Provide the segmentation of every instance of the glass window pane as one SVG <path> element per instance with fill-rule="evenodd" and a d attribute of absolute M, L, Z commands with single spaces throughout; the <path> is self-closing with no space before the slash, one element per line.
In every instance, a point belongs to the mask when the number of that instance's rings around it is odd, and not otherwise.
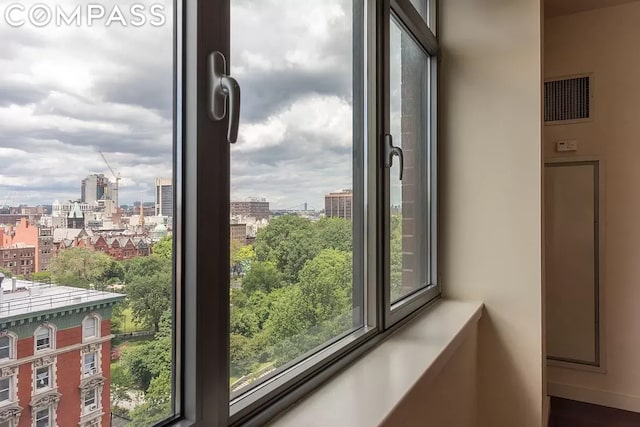
<path fill-rule="evenodd" d="M 390 124 L 394 145 L 400 147 L 404 154 L 403 180 L 399 179 L 399 163 L 396 157 L 390 172 L 390 225 L 391 301 L 393 302 L 429 284 L 429 230 L 430 216 L 428 206 L 429 173 L 428 114 L 429 86 L 429 58 L 410 35 L 392 19 L 390 35 Z"/>
<path fill-rule="evenodd" d="M 4 379 L 0 379 L 0 402 L 9 400 L 10 398 L 10 387 L 11 379 L 9 378 L 2 378 Z"/>
<path fill-rule="evenodd" d="M 63 426 L 81 425 L 82 385 L 104 376 L 104 386 L 92 399 L 100 406 L 99 425 L 118 424 L 151 425 L 173 415 L 173 312 L 174 260 L 173 249 L 174 157 L 175 9 L 173 0 L 78 2 L 26 1 L 13 3 L 11 13 L 1 15 L 0 36 L 5 54 L 0 54 L 0 165 L 0 270 L 7 277 L 1 282 L 0 321 L 10 319 L 20 326 L 15 332 L 20 338 L 10 348 L 0 339 L 0 359 L 12 355 L 16 365 L 35 363 L 31 355 L 53 357 L 52 369 L 34 369 L 31 390 L 39 393 L 55 391 L 63 395 L 55 410 L 65 416 Z M 29 389 L 17 403 L 24 409 L 19 423 L 30 426 L 54 424 L 53 412 L 38 412 L 42 419 L 36 422 L 36 413 L 31 411 Z M 27 319 L 44 318 L 52 328 L 37 331 Z M 8 354 L 15 348 L 24 348 L 27 340 L 33 351 Z"/>
<path fill-rule="evenodd" d="M 47 409 L 38 411 L 36 414 L 36 427 L 50 427 L 49 418 L 50 411 L 47 407 Z"/>
<path fill-rule="evenodd" d="M 10 358 L 10 352 L 11 338 L 7 336 L 2 336 L 4 337 L 0 337 L 0 359 Z"/>
<path fill-rule="evenodd" d="M 36 369 L 36 373 L 35 377 L 36 381 L 36 388 L 39 389 L 47 387 L 49 387 L 50 383 L 50 367 L 44 367 Z"/>
<path fill-rule="evenodd" d="M 231 73 L 242 87 L 242 109 L 238 142 L 231 147 L 231 200 L 230 223 L 231 247 L 231 396 L 242 393 L 301 357 L 361 326 L 363 283 L 358 277 L 361 267 L 353 262 L 355 251 L 362 251 L 362 242 L 354 241 L 353 234 L 363 224 L 360 187 L 362 167 L 354 167 L 356 157 L 362 159 L 363 142 L 353 138 L 354 120 L 353 84 L 362 84 L 362 74 L 354 73 L 353 18 L 354 0 L 300 1 L 231 0 Z"/>

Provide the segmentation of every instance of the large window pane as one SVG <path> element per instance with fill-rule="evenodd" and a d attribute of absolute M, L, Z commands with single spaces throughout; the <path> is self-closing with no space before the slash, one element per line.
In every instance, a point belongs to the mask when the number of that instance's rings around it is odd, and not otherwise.
<path fill-rule="evenodd" d="M 0 356 L 8 366 L 18 368 L 10 388 L 0 386 L 0 399 L 18 389 L 16 403 L 22 410 L 20 425 L 73 425 L 151 425 L 173 415 L 173 289 L 174 283 L 172 243 L 173 224 L 174 72 L 174 4 L 172 0 L 77 2 L 66 0 L 53 2 L 0 0 L 0 165 L 0 328 L 11 335 L 0 340 Z M 55 405 L 43 407 L 33 403 L 36 393 L 39 397 L 60 396 Z M 18 426 L 18 419 L 10 419 L 10 424 Z"/>
<path fill-rule="evenodd" d="M 361 76 L 353 71 L 353 2 L 346 0 L 303 2 L 295 0 L 282 1 L 232 0 L 231 24 L 232 38 L 231 72 L 242 87 L 242 110 L 238 143 L 232 147 L 231 168 L 231 361 L 230 368 L 232 396 L 238 395 L 311 351 L 336 339 L 362 324 L 362 282 L 356 279 L 362 267 L 353 263 L 355 251 L 361 251 L 362 243 L 353 239 L 354 233 L 362 224 L 360 182 L 363 168 L 354 168 L 354 160 L 364 144 L 353 139 L 354 114 L 353 99 L 354 84 L 362 84 Z"/>
<path fill-rule="evenodd" d="M 400 180 L 399 162 L 395 161 L 390 173 L 390 223 L 391 303 L 429 284 L 429 253 L 430 241 L 429 224 L 430 220 L 429 205 L 429 147 L 428 142 L 429 58 L 407 31 L 392 18 L 390 29 L 390 128 L 394 144 L 402 149 L 404 156 L 403 178 Z"/>

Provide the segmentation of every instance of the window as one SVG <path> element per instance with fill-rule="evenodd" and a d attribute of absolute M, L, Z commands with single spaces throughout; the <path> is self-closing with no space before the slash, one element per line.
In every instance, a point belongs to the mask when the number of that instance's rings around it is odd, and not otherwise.
<path fill-rule="evenodd" d="M 36 412 L 35 417 L 35 427 L 51 427 L 50 418 L 50 408 L 45 408 L 47 409 L 40 410 Z"/>
<path fill-rule="evenodd" d="M 230 34 L 211 33 L 221 54 L 210 55 L 210 65 L 236 78 L 242 89 L 242 116 L 236 139 L 233 113 L 208 128 L 207 140 L 215 143 L 199 145 L 192 161 L 210 159 L 198 167 L 205 172 L 190 183 L 198 189 L 198 200 L 207 200 L 195 209 L 194 217 L 210 213 L 213 206 L 231 206 L 227 214 L 208 215 L 208 242 L 215 242 L 209 257 L 203 242 L 184 250 L 202 254 L 195 282 L 229 274 L 230 294 L 217 287 L 205 296 L 198 290 L 199 310 L 210 310 L 215 301 L 217 315 L 228 317 L 229 331 L 207 328 L 211 358 L 229 366 L 228 372 L 209 366 L 205 375 L 221 386 L 229 379 L 232 397 L 228 403 L 221 392 L 212 409 L 225 415 L 221 423 L 266 422 L 263 410 L 281 399 L 291 402 L 300 392 L 299 383 L 319 373 L 332 372 L 341 357 L 353 358 L 393 330 L 394 326 L 441 294 L 437 278 L 436 168 L 437 150 L 435 126 L 438 44 L 433 30 L 434 2 L 399 0 L 384 2 L 342 0 L 319 2 L 283 2 L 275 9 L 272 4 L 230 0 L 228 13 L 217 15 L 222 28 L 230 27 Z M 229 241 L 229 262 L 212 255 Z M 260 210 L 265 205 L 270 215 L 261 222 Z M 203 182 L 218 182 L 217 192 Z M 325 84 L 321 76 L 329 74 L 332 84 Z M 275 72 L 283 86 L 273 84 Z M 234 93 L 227 91 L 232 107 Z"/>
<path fill-rule="evenodd" d="M 85 393 L 83 399 L 83 412 L 86 413 L 96 410 L 98 407 L 98 390 L 94 388 L 86 392 Z"/>
<path fill-rule="evenodd" d="M 10 377 L 6 377 L 4 378 L 0 378 L 0 403 L 8 401 L 12 400 L 11 399 L 11 386 L 12 378 Z"/>
<path fill-rule="evenodd" d="M 92 352 L 83 355 L 83 375 L 88 376 L 95 374 L 98 371 L 97 366 L 97 352 Z"/>
<path fill-rule="evenodd" d="M 54 347 L 54 339 L 55 335 L 53 327 L 49 325 L 43 325 L 38 328 L 35 333 L 35 348 L 36 352 L 55 348 Z"/>
<path fill-rule="evenodd" d="M 38 390 L 50 387 L 50 383 L 51 367 L 46 365 L 45 367 L 40 367 L 35 369 L 35 389 Z"/>
<path fill-rule="evenodd" d="M 17 135 L 15 148 L 31 160 L 20 185 L 0 189 L 24 205 L 51 206 L 51 214 L 43 214 L 37 228 L 54 236 L 55 246 L 45 269 L 62 282 L 35 288 L 25 283 L 34 304 L 11 305 L 12 310 L 33 310 L 42 319 L 56 319 L 57 327 L 46 322 L 34 331 L 34 389 L 40 398 L 54 399 L 54 388 L 78 384 L 43 359 L 81 352 L 80 389 L 94 392 L 81 398 L 82 410 L 99 403 L 103 376 L 111 372 L 111 395 L 142 394 L 154 398 L 112 403 L 105 413 L 129 410 L 133 424 L 169 423 L 184 418 L 203 425 L 262 424 L 308 389 L 306 381 L 318 381 L 360 355 L 440 293 L 437 272 L 437 193 L 436 92 L 438 51 L 434 0 L 319 0 L 181 2 L 160 0 L 143 25 L 124 25 L 113 5 L 91 25 L 63 25 L 45 29 L 28 22 L 33 13 L 16 8 L 7 17 L 26 21 L 10 30 L 17 46 L 37 46 L 37 54 L 16 55 L 5 67 L 8 81 L 25 83 L 17 98 L 0 105 L 0 134 Z M 55 424 L 55 409 L 32 406 L 36 425 Z M 0 338 L 0 359 L 15 357 L 14 342 Z M 82 327 L 82 341 L 69 349 L 66 329 Z M 109 355 L 101 353 L 111 334 L 117 335 Z M 26 188 L 35 176 L 51 185 Z M 66 20 L 72 11 L 58 4 Z"/>
<path fill-rule="evenodd" d="M 9 335 L 0 336 L 0 360 L 5 359 L 11 359 L 13 356 L 13 351 L 12 349 L 14 341 L 13 337 Z"/>
<path fill-rule="evenodd" d="M 93 338 L 99 337 L 99 323 L 100 325 L 99 318 L 95 315 L 90 315 L 85 318 L 82 323 L 83 340 L 87 340 Z"/>

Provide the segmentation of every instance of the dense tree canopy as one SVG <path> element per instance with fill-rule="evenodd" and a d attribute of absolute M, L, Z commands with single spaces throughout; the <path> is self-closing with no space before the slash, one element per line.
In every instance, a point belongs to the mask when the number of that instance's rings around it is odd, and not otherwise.
<path fill-rule="evenodd" d="M 145 391 L 145 402 L 130 412 L 132 427 L 148 427 L 169 416 L 171 411 L 172 357 L 172 334 L 173 328 L 171 311 L 167 310 L 163 314 L 159 323 L 159 328 L 153 341 L 143 346 L 136 347 L 123 355 L 122 362 L 130 374 L 133 382 L 137 384 L 139 388 Z"/>
<path fill-rule="evenodd" d="M 53 259 L 49 265 L 48 270 L 56 283 L 67 285 L 87 288 L 92 286 L 98 289 L 104 289 L 113 279 L 122 280 L 124 272 L 118 262 L 108 255 L 104 253 L 81 247 L 75 247 L 63 250 Z"/>
<path fill-rule="evenodd" d="M 352 296 L 352 222 L 337 218 L 325 218 L 317 222 L 295 216 L 282 216 L 271 221 L 268 226 L 260 231 L 253 246 L 255 257 L 242 280 L 242 289 L 231 291 L 231 362 L 232 376 L 248 375 L 267 361 L 277 366 L 284 364 L 345 331 L 351 327 Z"/>
<path fill-rule="evenodd" d="M 124 264 L 125 287 L 128 303 L 132 310 L 135 320 L 140 323 L 158 330 L 160 318 L 164 312 L 172 306 L 173 284 L 173 272 L 172 259 L 154 251 L 152 255 L 145 257 L 140 257 L 128 260 Z"/>

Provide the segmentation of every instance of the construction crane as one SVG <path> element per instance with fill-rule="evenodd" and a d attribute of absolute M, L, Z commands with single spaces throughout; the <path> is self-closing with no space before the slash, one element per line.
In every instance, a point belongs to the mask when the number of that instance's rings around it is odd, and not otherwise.
<path fill-rule="evenodd" d="M 119 207 L 118 199 L 119 189 L 119 182 L 121 179 L 120 173 L 116 174 L 111 166 L 102 152 L 103 151 L 98 151 L 108 168 L 111 172 L 115 180 L 115 183 L 113 199 L 115 203 L 117 210 Z"/>

